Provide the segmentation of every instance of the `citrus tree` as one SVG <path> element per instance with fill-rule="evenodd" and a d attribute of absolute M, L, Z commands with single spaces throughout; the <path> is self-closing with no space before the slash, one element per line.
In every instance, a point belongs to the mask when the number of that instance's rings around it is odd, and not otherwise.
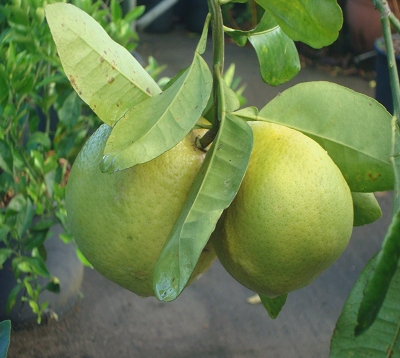
<path fill-rule="evenodd" d="M 309 283 L 333 262 L 346 247 L 353 226 L 368 224 L 380 217 L 380 209 L 372 192 L 394 190 L 395 202 L 392 221 L 381 250 L 366 267 L 346 304 L 332 341 L 331 356 L 342 356 L 351 349 L 355 355 L 378 351 L 385 356 L 396 349 L 399 305 L 395 303 L 398 282 L 396 274 L 399 254 L 398 174 L 400 170 L 397 153 L 399 144 L 398 123 L 399 105 L 395 103 L 395 117 L 373 99 L 341 86 L 327 82 L 310 82 L 297 85 L 287 90 L 261 108 L 241 107 L 238 96 L 230 87 L 231 81 L 224 76 L 224 34 L 229 35 L 240 47 L 250 42 L 257 54 L 261 76 L 268 85 L 276 86 L 293 78 L 301 69 L 295 41 L 301 41 L 315 48 L 327 46 L 337 39 L 344 18 L 336 0 L 256 0 L 265 11 L 256 27 L 248 32 L 229 28 L 223 25 L 221 6 L 230 0 L 208 0 L 209 14 L 190 66 L 182 70 L 161 89 L 126 49 L 114 42 L 97 22 L 74 6 L 61 3 L 46 6 L 46 16 L 65 72 L 75 90 L 105 124 L 89 139 L 74 163 L 67 186 L 66 203 L 70 228 L 79 247 L 92 265 L 108 278 L 142 296 L 153 295 L 160 300 L 173 301 L 197 274 L 207 269 L 216 253 L 229 273 L 245 286 L 257 292 L 271 317 L 276 317 L 284 304 L 288 293 Z M 210 67 L 203 59 L 211 24 L 213 59 Z M 385 1 L 376 2 L 386 20 L 393 19 Z M 187 174 L 180 174 L 196 161 Z M 376 331 L 385 337 L 378 340 Z"/>

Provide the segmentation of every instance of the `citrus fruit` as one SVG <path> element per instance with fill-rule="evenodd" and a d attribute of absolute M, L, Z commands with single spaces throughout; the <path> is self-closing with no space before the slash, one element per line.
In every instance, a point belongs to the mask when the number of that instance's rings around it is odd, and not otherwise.
<path fill-rule="evenodd" d="M 346 247 L 352 233 L 353 211 L 351 192 L 340 171 L 322 147 L 312 139 L 297 131 L 284 126 L 265 122 L 249 122 L 254 133 L 254 145 L 247 171 L 236 197 L 219 221 L 216 230 L 212 236 L 212 241 L 218 257 L 224 267 L 235 279 L 248 288 L 260 294 L 273 297 L 298 289 L 308 284 L 335 261 Z"/>
<path fill-rule="evenodd" d="M 102 173 L 99 168 L 101 162 L 106 141 L 111 131 L 109 125 L 102 125 L 89 139 L 74 162 L 69 178 L 66 190 L 66 205 L 69 227 L 82 253 L 95 269 L 110 280 L 140 296 L 153 296 L 152 280 L 156 262 L 163 246 L 167 239 L 180 212 L 192 183 L 203 161 L 205 154 L 194 145 L 196 135 L 192 132 L 173 148 L 151 161 L 112 174 Z M 215 258 L 215 253 L 210 243 L 203 251 L 192 275 L 192 279 L 209 268 Z"/>

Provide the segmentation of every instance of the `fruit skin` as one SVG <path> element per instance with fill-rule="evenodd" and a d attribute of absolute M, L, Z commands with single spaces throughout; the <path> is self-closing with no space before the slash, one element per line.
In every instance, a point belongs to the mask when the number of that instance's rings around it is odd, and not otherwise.
<path fill-rule="evenodd" d="M 340 171 L 322 147 L 310 138 L 299 132 L 281 125 L 264 122 L 250 122 L 254 136 L 254 146 L 247 171 L 237 195 L 229 208 L 225 210 L 211 239 L 219 259 L 224 267 L 235 279 L 248 288 L 260 294 L 273 297 L 298 289 L 308 284 L 337 259 L 346 247 L 352 233 L 353 215 L 353 208 L 350 190 Z"/>
<path fill-rule="evenodd" d="M 66 190 L 66 206 L 69 226 L 78 246 L 86 258 L 97 271 L 112 281 L 140 296 L 153 296 L 152 281 L 154 269 L 161 250 L 168 237 L 179 214 L 191 185 L 203 161 L 205 154 L 194 145 L 195 134 L 192 132 L 173 148 L 152 161 L 112 174 L 102 173 L 99 168 L 106 142 L 112 128 L 107 125 L 102 125 L 90 138 L 79 154 L 71 170 Z M 216 257 L 211 244 L 207 244 L 192 275 L 192 279 L 209 268 Z"/>

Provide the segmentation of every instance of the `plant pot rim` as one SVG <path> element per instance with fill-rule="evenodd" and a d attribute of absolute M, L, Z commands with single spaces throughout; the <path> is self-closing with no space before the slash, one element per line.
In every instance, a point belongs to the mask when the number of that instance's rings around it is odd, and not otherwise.
<path fill-rule="evenodd" d="M 377 52 L 378 54 L 386 56 L 386 49 L 385 42 L 383 37 L 379 37 L 381 38 L 377 38 L 374 43 L 374 48 Z M 400 34 L 392 34 L 392 36 L 393 40 L 397 40 L 400 44 Z M 396 60 L 400 60 L 400 53 L 397 54 L 395 53 Z M 399 49 L 400 51 L 400 46 Z"/>

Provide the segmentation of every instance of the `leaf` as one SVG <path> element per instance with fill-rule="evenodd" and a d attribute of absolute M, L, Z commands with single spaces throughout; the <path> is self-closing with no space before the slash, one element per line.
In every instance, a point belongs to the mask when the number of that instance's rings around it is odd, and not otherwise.
<path fill-rule="evenodd" d="M 200 39 L 196 48 L 196 52 L 200 54 L 200 55 L 204 54 L 204 53 L 206 49 L 208 37 L 208 31 L 210 24 L 211 19 L 211 15 L 209 14 L 207 14 L 204 24 L 202 32 Z"/>
<path fill-rule="evenodd" d="M 40 247 L 48 237 L 49 230 L 42 230 L 44 231 L 31 232 L 26 239 L 24 243 L 24 249 L 29 251 L 30 250 L 34 249 L 36 247 Z"/>
<path fill-rule="evenodd" d="M 154 272 L 153 281 L 153 286 L 156 297 L 161 300 L 170 301 L 176 298 L 186 286 L 199 257 L 211 234 L 223 210 L 228 207 L 235 196 L 245 173 L 252 148 L 252 132 L 247 123 L 228 113 L 222 123 L 217 136 L 208 152 L 189 193 L 180 215 L 161 253 Z"/>
<path fill-rule="evenodd" d="M 112 126 L 128 109 L 152 95 L 162 92 L 156 83 L 133 56 L 124 48 L 112 40 L 100 25 L 85 12 L 70 4 L 57 3 L 46 6 L 46 17 L 65 72 L 72 85 L 78 94 L 103 121 Z"/>
<path fill-rule="evenodd" d="M 60 293 L 60 283 L 58 279 L 58 278 L 53 277 L 50 281 L 45 287 L 45 290 L 47 290 L 54 293 Z"/>
<path fill-rule="evenodd" d="M 373 193 L 356 193 L 352 192 L 353 205 L 354 209 L 354 219 L 353 226 L 360 226 L 364 225 L 369 224 L 377 220 L 382 216 L 382 212 L 378 202 L 375 197 Z"/>
<path fill-rule="evenodd" d="M 366 357 L 374 357 L 378 358 L 397 357 L 400 353 L 400 348 L 398 336 L 400 311 L 400 307 L 398 303 L 398 299 L 400 295 L 400 269 L 397 270 L 390 285 L 388 293 L 382 307 L 374 324 L 366 332 L 359 336 L 354 336 L 354 329 L 357 323 L 357 313 L 360 306 L 360 300 L 366 283 L 376 262 L 376 255 L 366 266 L 360 275 L 347 300 L 344 306 L 335 328 L 331 341 L 330 358 L 355 357 L 359 358 Z"/>
<path fill-rule="evenodd" d="M 2 269 L 2 266 L 6 260 L 10 257 L 13 251 L 9 248 L 0 248 L 0 269 Z"/>
<path fill-rule="evenodd" d="M 7 298 L 6 307 L 6 313 L 9 314 L 14 306 L 15 306 L 18 296 L 19 292 L 22 290 L 23 286 L 22 284 L 17 284 L 17 285 L 13 287 L 9 294 Z"/>
<path fill-rule="evenodd" d="M 282 308 L 286 302 L 287 297 L 288 295 L 286 294 L 278 296 L 274 298 L 270 298 L 264 295 L 259 294 L 262 303 L 271 318 L 273 319 L 277 318 Z"/>
<path fill-rule="evenodd" d="M 297 75 L 301 68 L 300 61 L 296 47 L 293 41 L 284 34 L 279 27 L 275 27 L 275 28 L 265 32 L 256 34 L 249 37 L 249 40 L 253 46 L 256 52 L 260 66 L 260 71 L 263 81 L 270 85 L 275 86 L 285 83 Z"/>
<path fill-rule="evenodd" d="M 364 295 L 362 298 L 358 313 L 357 319 L 358 323 L 355 329 L 355 334 L 360 334 L 366 331 L 373 323 L 377 317 L 388 291 L 394 276 L 398 271 L 398 266 L 400 255 L 400 209 L 398 206 L 398 199 L 396 199 L 396 193 L 392 219 L 383 241 L 382 246 L 377 255 L 374 266 L 364 290 Z M 392 123 L 393 133 L 392 145 L 393 147 L 393 155 L 391 159 L 395 173 L 395 189 L 400 188 L 399 161 L 398 150 L 400 146 L 400 140 L 398 136 L 399 129 L 396 123 L 396 118 L 393 117 Z"/>
<path fill-rule="evenodd" d="M 71 92 L 67 97 L 63 103 L 61 108 L 57 112 L 59 118 L 61 122 L 69 128 L 71 128 L 76 124 L 81 113 L 82 107 L 82 103 L 79 99 L 76 92 Z"/>
<path fill-rule="evenodd" d="M 332 44 L 337 38 L 343 23 L 343 17 L 342 12 L 336 0 L 292 0 L 288 1 L 276 0 L 256 0 L 263 8 L 271 12 L 282 29 L 289 37 L 295 41 L 301 41 L 315 48 L 320 48 Z"/>
<path fill-rule="evenodd" d="M 11 323 L 9 319 L 4 321 L 0 322 L 0 358 L 6 358 L 9 346 L 10 340 L 11 327 Z"/>
<path fill-rule="evenodd" d="M 260 66 L 260 71 L 263 81 L 274 86 L 284 83 L 293 78 L 300 70 L 300 61 L 296 47 L 293 40 L 288 37 L 282 30 L 268 11 L 266 11 L 257 27 L 250 31 L 226 30 L 227 34 L 231 36 L 239 45 L 244 46 L 248 38 L 256 52 Z"/>
<path fill-rule="evenodd" d="M 48 134 L 48 133 L 37 131 L 39 132 L 35 132 L 30 135 L 26 144 L 27 151 L 29 151 L 33 149 L 35 149 L 39 146 L 42 146 L 44 150 L 49 150 L 51 146 L 51 140 Z"/>
<path fill-rule="evenodd" d="M 341 171 L 352 192 L 370 192 L 392 190 L 394 183 L 394 176 L 390 158 L 392 151 L 392 132 L 391 125 L 392 117 L 381 104 L 369 97 L 333 83 L 321 82 L 301 83 L 285 91 L 270 102 L 258 113 L 252 108 L 247 108 L 234 113 L 239 116 L 251 120 L 261 120 L 281 124 L 302 132 L 316 141 L 325 149 Z"/>
<path fill-rule="evenodd" d="M 131 167 L 137 164 L 147 162 L 155 158 L 174 146 L 194 127 L 207 103 L 211 91 L 212 77 L 207 65 L 200 55 L 196 53 L 191 66 L 168 89 L 158 96 L 154 96 L 140 103 L 126 113 L 115 125 L 107 141 L 101 166 L 101 171 L 111 173 Z"/>
<path fill-rule="evenodd" d="M 13 175 L 13 157 L 11 148 L 9 144 L 9 143 L 4 140 L 0 140 L 0 169 L 4 170 L 7 173 Z"/>
<path fill-rule="evenodd" d="M 17 234 L 19 238 L 22 238 L 26 231 L 29 227 L 31 224 L 35 211 L 35 209 L 33 205 L 31 200 L 27 197 L 23 207 L 22 206 L 22 210 L 18 213 L 17 220 L 16 224 Z"/>
<path fill-rule="evenodd" d="M 51 277 L 43 260 L 41 257 L 28 257 L 20 256 L 22 257 L 15 258 L 12 263 L 13 269 L 14 271 L 18 271 L 25 273 L 33 273 L 44 277 L 49 278 Z M 17 268 L 17 270 L 14 269 Z"/>

